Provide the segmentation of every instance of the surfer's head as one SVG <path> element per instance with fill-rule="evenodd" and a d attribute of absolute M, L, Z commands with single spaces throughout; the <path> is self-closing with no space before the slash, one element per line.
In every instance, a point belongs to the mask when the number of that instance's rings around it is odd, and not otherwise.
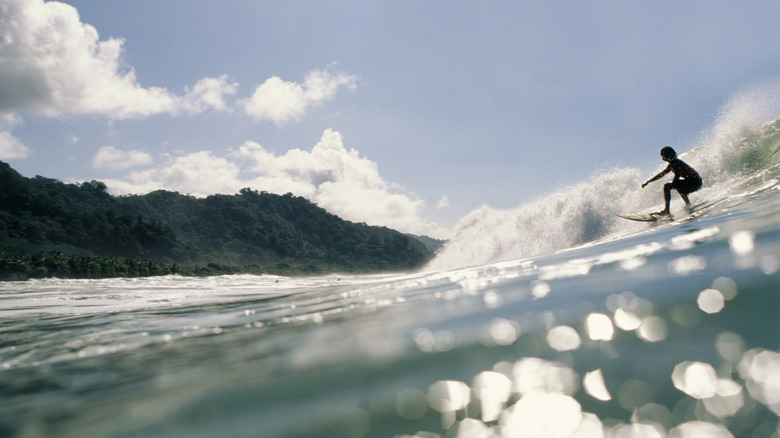
<path fill-rule="evenodd" d="M 673 148 L 669 146 L 664 146 L 666 147 L 662 148 L 660 153 L 663 160 L 665 161 L 669 161 L 676 158 L 678 156 Z"/>

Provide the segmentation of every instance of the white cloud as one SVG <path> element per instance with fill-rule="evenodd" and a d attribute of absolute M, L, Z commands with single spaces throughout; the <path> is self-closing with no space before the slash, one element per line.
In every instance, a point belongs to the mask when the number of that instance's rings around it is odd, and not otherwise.
<path fill-rule="evenodd" d="M 93 167 L 99 169 L 126 169 L 139 166 L 147 165 L 152 163 L 152 157 L 147 153 L 137 150 L 133 150 L 126 152 L 109 145 L 100 148 L 94 157 L 92 163 Z"/>
<path fill-rule="evenodd" d="M 275 156 L 256 143 L 248 142 L 241 146 L 235 154 L 237 158 L 252 160 L 254 164 L 250 170 L 260 175 L 251 181 L 252 188 L 280 193 L 290 192 L 307 198 L 340 217 L 353 221 L 386 226 L 407 232 L 441 236 L 447 231 L 432 223 L 427 223 L 420 218 L 419 213 L 425 203 L 412 193 L 388 183 L 380 175 L 376 163 L 360 156 L 358 150 L 345 148 L 341 134 L 328 128 L 310 152 L 295 148 L 280 156 Z"/>
<path fill-rule="evenodd" d="M 30 152 L 28 148 L 18 139 L 10 134 L 12 133 L 5 131 L 0 131 L 0 159 L 8 160 L 9 159 L 23 159 L 28 157 Z"/>
<path fill-rule="evenodd" d="M 243 187 L 238 177 L 240 167 L 224 158 L 214 156 L 211 152 L 202 151 L 177 158 L 172 164 L 160 170 L 159 174 L 164 187 L 171 187 L 178 191 L 196 196 L 204 196 L 215 193 L 235 193 Z"/>
<path fill-rule="evenodd" d="M 194 85 L 192 89 L 188 89 L 182 105 L 188 112 L 195 113 L 200 113 L 210 108 L 218 110 L 227 110 L 228 107 L 224 99 L 225 95 L 235 95 L 239 84 L 228 82 L 227 74 L 217 78 L 204 78 L 200 80 Z"/>
<path fill-rule="evenodd" d="M 139 171 L 133 171 L 127 174 L 124 179 L 102 178 L 98 179 L 103 182 L 109 187 L 112 192 L 120 194 L 139 194 L 153 192 L 151 191 L 166 189 L 157 179 L 158 169 Z M 175 189 L 167 188 L 170 191 Z"/>
<path fill-rule="evenodd" d="M 254 142 L 246 142 L 228 157 L 215 156 L 212 152 L 204 151 L 175 158 L 164 167 L 129 174 L 124 180 L 102 180 L 116 193 L 142 193 L 162 188 L 200 196 L 216 193 L 235 193 L 245 187 L 279 194 L 290 193 L 307 198 L 334 214 L 351 221 L 386 226 L 402 231 L 442 238 L 448 237 L 449 231 L 434 223 L 427 222 L 419 216 L 424 204 L 415 194 L 384 180 L 380 175 L 376 163 L 359 155 L 358 150 L 345 148 L 341 134 L 329 129 L 324 131 L 320 141 L 309 151 L 294 149 L 278 156 Z"/>
<path fill-rule="evenodd" d="M 451 201 L 446 195 L 441 198 L 437 204 L 436 208 L 439 209 L 447 209 L 451 208 Z"/>
<path fill-rule="evenodd" d="M 301 119 L 310 108 L 333 98 L 340 87 L 352 88 L 356 87 L 356 77 L 343 73 L 331 73 L 328 68 L 310 71 L 303 83 L 286 82 L 275 75 L 256 87 L 251 98 L 229 102 L 225 99 L 236 94 L 239 85 L 226 76 L 202 78 L 191 87 L 185 87 L 183 96 L 160 87 L 144 87 L 138 84 L 134 69 L 122 62 L 124 39 L 112 38 L 101 41 L 97 30 L 89 24 L 82 23 L 76 8 L 60 2 L 37 0 L 0 0 L 0 114 L 28 111 L 51 116 L 66 114 L 81 114 L 102 115 L 115 119 L 144 117 L 156 114 L 194 114 L 209 110 L 228 111 L 237 104 L 248 114 L 259 120 L 269 120 L 278 124 Z"/>
<path fill-rule="evenodd" d="M 228 82 L 226 77 L 201 79 L 183 98 L 159 87 L 144 88 L 137 83 L 134 70 L 121 63 L 123 39 L 112 38 L 100 42 L 97 30 L 93 26 L 81 22 L 76 8 L 63 3 L 34 0 L 2 0 L 0 18 L 0 112 L 32 111 L 52 116 L 63 114 L 99 114 L 118 119 L 145 116 L 162 113 L 200 112 L 210 108 L 225 109 L 224 95 L 234 94 L 237 84 Z"/>
<path fill-rule="evenodd" d="M 357 77 L 343 73 L 332 74 L 327 68 L 323 70 L 314 70 L 307 75 L 303 84 L 283 80 L 276 76 L 270 78 L 256 88 L 252 96 L 240 102 L 247 114 L 258 120 L 267 120 L 279 124 L 295 120 L 300 120 L 308 109 L 334 97 L 338 89 L 343 86 L 353 90 L 356 86 Z"/>

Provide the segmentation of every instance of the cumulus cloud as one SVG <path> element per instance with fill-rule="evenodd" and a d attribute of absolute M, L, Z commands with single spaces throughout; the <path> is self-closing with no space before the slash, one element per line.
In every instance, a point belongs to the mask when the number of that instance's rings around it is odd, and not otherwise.
<path fill-rule="evenodd" d="M 67 114 L 86 115 L 102 115 L 114 119 L 138 118 L 158 114 L 195 114 L 210 110 L 230 111 L 237 106 L 255 119 L 272 121 L 278 124 L 301 119 L 309 109 L 333 98 L 340 88 L 356 88 L 356 76 L 333 72 L 328 68 L 310 71 L 303 83 L 292 82 L 273 76 L 255 88 L 250 98 L 235 100 L 238 84 L 226 76 L 202 78 L 180 95 L 160 87 L 143 87 L 137 81 L 134 69 L 122 62 L 124 40 L 118 37 L 100 40 L 98 32 L 92 25 L 81 22 L 77 9 L 64 3 L 39 0 L 0 0 L 0 114 L 10 114 L 23 111 L 52 116 Z"/>
<path fill-rule="evenodd" d="M 308 109 L 333 98 L 340 87 L 356 88 L 356 76 L 340 73 L 333 74 L 327 68 L 323 70 L 314 70 L 307 75 L 303 84 L 283 80 L 276 76 L 270 78 L 257 87 L 251 97 L 240 102 L 247 114 L 258 120 L 265 120 L 280 124 L 300 119 Z"/>
<path fill-rule="evenodd" d="M 217 193 L 236 193 L 242 188 L 247 187 L 247 183 L 239 177 L 240 169 L 238 165 L 224 158 L 216 156 L 210 151 L 202 151 L 173 158 L 169 156 L 166 166 L 142 170 L 130 171 L 123 179 L 105 178 L 99 178 L 116 194 L 135 194 L 146 193 L 156 190 L 171 190 L 198 197 L 203 197 Z"/>
<path fill-rule="evenodd" d="M 439 209 L 448 209 L 452 207 L 450 199 L 449 199 L 446 195 L 441 198 L 437 204 L 436 208 Z"/>
<path fill-rule="evenodd" d="M 111 192 L 118 194 L 141 194 L 148 193 L 153 191 L 166 189 L 171 190 L 177 190 L 169 187 L 165 187 L 160 181 L 160 178 L 158 177 L 159 169 L 149 169 L 141 171 L 132 171 L 125 175 L 123 179 L 107 178 L 99 178 L 99 180 L 105 183 Z"/>
<path fill-rule="evenodd" d="M 223 110 L 227 110 L 228 106 L 224 99 L 226 95 L 234 95 L 238 89 L 238 84 L 234 82 L 229 82 L 227 75 L 223 75 L 218 78 L 204 78 L 200 80 L 190 89 L 186 89 L 187 93 L 182 102 L 182 106 L 187 112 L 194 113 L 199 113 L 210 109 Z"/>
<path fill-rule="evenodd" d="M 6 131 L 0 131 L 0 159 L 8 160 L 13 159 L 23 159 L 28 157 L 30 152 L 28 148 L 18 139 Z"/>
<path fill-rule="evenodd" d="M 152 157 L 147 153 L 137 150 L 125 151 L 119 150 L 111 145 L 100 148 L 93 158 L 92 164 L 95 169 L 126 169 L 139 166 L 147 165 L 152 163 Z"/>
<path fill-rule="evenodd" d="M 235 193 L 245 187 L 279 194 L 290 193 L 307 198 L 334 214 L 351 221 L 386 226 L 405 232 L 443 238 L 448 236 L 449 231 L 434 223 L 427 222 L 419 215 L 425 204 L 415 194 L 384 180 L 379 173 L 376 163 L 360 155 L 357 150 L 344 148 L 342 134 L 329 129 L 324 131 L 318 143 L 310 150 L 292 149 L 281 155 L 276 155 L 255 142 L 247 142 L 225 157 L 216 156 L 212 152 L 204 151 L 171 159 L 164 167 L 130 173 L 122 180 L 103 180 L 115 193 L 142 193 L 162 188 L 200 196 L 216 193 Z"/>
<path fill-rule="evenodd" d="M 164 186 L 177 188 L 176 190 L 198 196 L 203 196 L 215 193 L 236 193 L 243 186 L 238 174 L 240 170 L 238 165 L 224 158 L 215 156 L 206 150 L 176 158 L 167 168 L 160 169 L 159 174 Z"/>
<path fill-rule="evenodd" d="M 201 79 L 183 96 L 178 96 L 163 88 L 154 87 L 144 88 L 137 83 L 134 70 L 121 63 L 123 40 L 114 37 L 100 42 L 97 30 L 93 26 L 81 22 L 76 8 L 63 3 L 38 0 L 2 0 L 0 18 L 0 112 L 32 111 L 52 116 L 63 114 L 98 114 L 120 119 L 164 113 L 200 112 L 210 108 L 225 109 L 224 95 L 235 94 L 237 85 L 228 81 L 226 77 Z"/>

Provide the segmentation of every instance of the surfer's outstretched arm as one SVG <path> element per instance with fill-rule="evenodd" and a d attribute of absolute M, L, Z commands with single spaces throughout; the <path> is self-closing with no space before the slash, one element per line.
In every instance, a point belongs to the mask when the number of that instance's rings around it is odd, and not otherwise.
<path fill-rule="evenodd" d="M 643 183 L 641 187 L 643 188 L 648 185 L 648 184 L 657 180 L 661 178 L 667 174 L 672 170 L 669 166 L 662 171 L 658 174 L 650 179 L 644 183 Z"/>

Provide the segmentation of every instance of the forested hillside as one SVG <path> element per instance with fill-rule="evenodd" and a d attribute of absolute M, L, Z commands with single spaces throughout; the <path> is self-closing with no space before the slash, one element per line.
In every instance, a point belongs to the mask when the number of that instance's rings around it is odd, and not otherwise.
<path fill-rule="evenodd" d="M 330 272 L 335 271 L 366 272 L 415 269 L 432 257 L 431 249 L 418 240 L 390 229 L 345 221 L 304 199 L 290 194 L 282 196 L 245 189 L 235 195 L 214 195 L 203 199 L 159 190 L 145 195 L 115 197 L 108 193 L 105 184 L 97 181 L 79 184 L 66 184 L 46 177 L 25 178 L 5 163 L 0 162 L 0 251 L 5 258 L 47 253 L 58 256 L 89 257 L 97 256 L 147 260 L 184 266 L 205 265 L 285 267 L 304 272 Z"/>

